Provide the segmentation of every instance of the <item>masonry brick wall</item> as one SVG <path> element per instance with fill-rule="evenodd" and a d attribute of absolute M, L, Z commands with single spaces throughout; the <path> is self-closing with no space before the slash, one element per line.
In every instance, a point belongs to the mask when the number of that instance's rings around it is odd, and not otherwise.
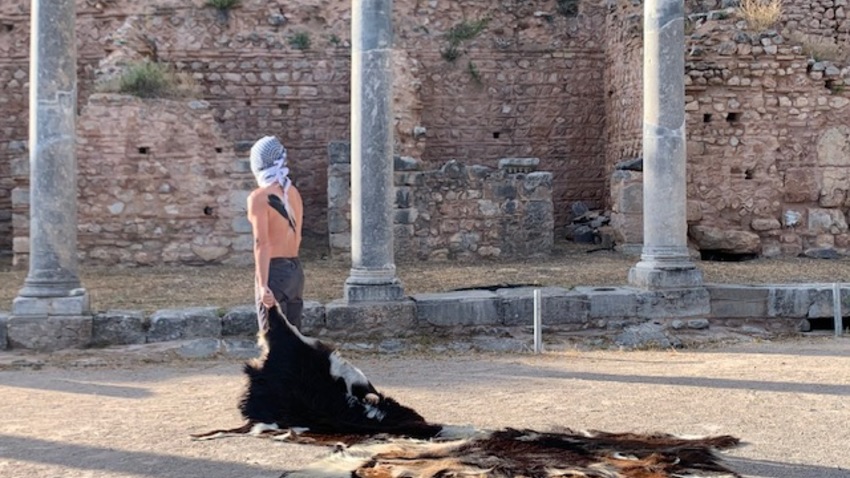
<path fill-rule="evenodd" d="M 604 12 L 599 1 L 581 1 L 580 15 L 568 18 L 557 12 L 555 0 L 534 4 L 497 4 L 483 0 L 443 4 L 401 0 L 394 3 L 397 52 L 394 56 L 397 153 L 419 157 L 428 164 L 440 164 L 450 159 L 473 163 L 491 161 L 509 155 L 540 157 L 544 169 L 553 170 L 557 216 L 562 224 L 570 202 L 576 199 L 599 205 L 604 199 L 604 110 L 601 66 L 604 61 Z M 305 199 L 306 230 L 322 235 L 327 234 L 325 149 L 329 141 L 348 138 L 350 65 L 350 4 L 320 0 L 289 4 L 251 0 L 242 1 L 226 19 L 200 1 L 163 0 L 152 6 L 146 2 L 77 0 L 80 110 L 84 109 L 103 66 L 99 62 L 132 43 L 145 48 L 144 54 L 168 63 L 194 77 L 231 154 L 234 163 L 244 159 L 246 146 L 263 134 L 279 134 L 289 149 L 293 176 Z M 0 7 L 0 24 L 12 26 L 12 33 L 0 31 L 0 47 L 15 53 L 0 65 L 0 78 L 27 70 L 29 1 L 9 0 Z M 452 64 L 439 54 L 447 45 L 446 33 L 461 22 L 486 18 L 490 20 L 484 33 L 459 45 L 460 58 Z M 8 141 L 26 140 L 26 127 L 18 121 L 13 129 L 0 135 L 1 175 L 8 175 Z M 26 117 L 25 76 L 19 94 L 9 97 L 16 110 Z M 308 33 L 312 46 L 302 52 L 291 45 L 294 34 Z M 0 225 L 9 205 L 0 192 Z M 18 215 L 26 216 L 26 203 L 13 207 Z M 26 191 L 26 176 L 15 179 L 21 191 Z M 0 235 L 0 249 L 9 248 L 9 237 Z M 88 247 L 84 230 L 80 248 Z M 475 82 L 470 64 L 479 74 Z M 23 238 L 23 227 L 14 234 Z"/>
<path fill-rule="evenodd" d="M 551 172 L 535 171 L 539 164 L 538 158 L 503 159 L 492 166 L 477 164 L 471 166 L 452 159 L 435 169 L 427 169 L 422 162 L 410 157 L 397 157 L 395 161 L 394 184 L 394 236 L 395 256 L 397 260 L 451 260 L 477 258 L 512 258 L 548 255 L 553 247 L 554 211 L 552 198 L 553 184 Z M 331 254 L 347 256 L 351 250 L 351 195 L 350 184 L 351 166 L 347 143 L 337 142 L 329 146 L 328 206 Z"/>

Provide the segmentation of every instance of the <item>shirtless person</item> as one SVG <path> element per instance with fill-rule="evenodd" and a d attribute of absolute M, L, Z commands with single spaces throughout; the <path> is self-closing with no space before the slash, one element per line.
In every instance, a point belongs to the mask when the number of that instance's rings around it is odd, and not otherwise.
<path fill-rule="evenodd" d="M 268 308 L 279 302 L 289 322 L 300 330 L 303 305 L 304 275 L 298 256 L 301 241 L 303 206 L 300 194 L 289 178 L 286 157 L 286 149 L 275 136 L 266 136 L 256 142 L 251 148 L 250 161 L 251 169 L 257 180 L 259 187 L 250 193 L 247 202 L 247 216 L 252 225 L 254 241 L 255 279 L 259 331 L 268 331 Z"/>

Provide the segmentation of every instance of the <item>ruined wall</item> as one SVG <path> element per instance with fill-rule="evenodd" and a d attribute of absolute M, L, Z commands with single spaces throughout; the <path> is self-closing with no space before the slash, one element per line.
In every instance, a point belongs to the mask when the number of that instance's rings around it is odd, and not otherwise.
<path fill-rule="evenodd" d="M 760 32 L 753 31 L 734 9 L 722 9 L 720 0 L 688 1 L 689 20 L 686 25 L 686 107 L 688 163 L 688 208 L 689 238 L 697 249 L 766 256 L 808 254 L 822 258 L 850 252 L 847 219 L 847 192 L 850 187 L 850 133 L 845 82 L 850 76 L 845 53 L 850 25 L 841 2 L 784 2 L 784 14 L 775 28 Z M 612 222 L 622 242 L 631 243 L 640 236 L 640 172 L 616 171 L 611 174 Z M 621 6 L 618 24 L 622 31 L 628 23 L 626 19 L 641 15 L 640 6 Z M 618 120 L 611 116 L 608 130 L 613 143 L 624 136 L 617 131 L 639 132 L 638 128 L 618 128 Z M 622 159 L 619 148 L 609 146 L 608 165 Z M 639 107 L 627 112 L 631 122 L 640 117 Z"/>
<path fill-rule="evenodd" d="M 733 21 L 707 22 L 691 36 L 694 42 L 688 62 L 687 91 L 689 170 L 689 198 L 698 214 L 692 218 L 691 235 L 702 248 L 734 249 L 738 252 L 752 252 L 766 255 L 795 254 L 811 249 L 832 248 L 845 252 L 850 244 L 845 214 L 850 203 L 846 198 L 850 176 L 848 100 L 843 84 L 850 71 L 839 63 L 815 60 L 803 52 L 806 46 L 774 31 L 754 33 L 741 30 Z"/>
<path fill-rule="evenodd" d="M 0 113 L 0 179 L 0 256 L 11 254 L 13 238 L 12 207 L 12 192 L 15 186 L 15 178 L 12 163 L 26 156 L 28 79 L 28 29 L 24 27 L 25 15 L 14 8 L 12 3 L 3 2 L 0 6 Z"/>
<path fill-rule="evenodd" d="M 465 164 L 452 160 L 435 169 L 428 169 L 422 162 L 410 157 L 395 157 L 394 243 L 396 260 L 449 260 L 479 258 L 515 258 L 549 254 L 553 246 L 554 215 L 552 173 L 537 170 L 540 161 L 535 158 L 502 159 L 491 166 Z M 351 166 L 348 143 L 337 142 L 329 146 L 329 201 L 328 206 L 331 254 L 347 256 L 351 251 L 350 181 Z"/>
<path fill-rule="evenodd" d="M 397 152 L 436 166 L 452 159 L 471 163 L 493 161 L 506 156 L 539 156 L 542 168 L 553 171 L 557 216 L 563 223 L 570 201 L 583 200 L 595 205 L 604 201 L 604 110 L 602 76 L 604 61 L 604 11 L 597 0 L 582 0 L 574 12 L 558 12 L 558 5 L 569 2 L 552 0 L 533 5 L 511 0 L 494 5 L 484 0 L 444 3 L 401 0 L 394 3 L 396 46 L 394 69 L 396 79 L 394 95 Z M 350 65 L 350 4 L 317 0 L 292 3 L 244 0 L 226 16 L 204 5 L 205 1 L 162 0 L 152 4 L 147 2 L 78 0 L 79 99 L 81 111 L 95 89 L 95 80 L 108 69 L 100 62 L 129 44 L 139 45 L 140 56 L 161 60 L 194 77 L 201 99 L 206 100 L 234 164 L 245 158 L 247 145 L 264 134 L 279 134 L 289 150 L 292 174 L 305 200 L 305 230 L 321 235 L 327 234 L 325 149 L 330 141 L 348 138 Z M 26 141 L 26 101 L 29 1 L 7 0 L 0 7 L 0 51 L 7 53 L 0 62 L 4 109 L 13 113 L 4 120 L 0 143 L 0 248 L 7 251 L 12 241 L 3 225 L 10 215 L 10 171 L 10 141 Z M 440 53 L 448 48 L 447 32 L 465 21 L 474 22 L 486 18 L 490 19 L 482 33 L 458 43 L 458 58 L 450 62 Z M 27 177 L 16 177 L 16 185 L 25 191 Z M 26 215 L 26 204 L 18 203 L 15 214 Z M 306 37 L 311 45 L 300 50 Z M 14 234 L 23 238 L 24 228 Z M 191 207 L 204 207 L 196 200 Z"/>

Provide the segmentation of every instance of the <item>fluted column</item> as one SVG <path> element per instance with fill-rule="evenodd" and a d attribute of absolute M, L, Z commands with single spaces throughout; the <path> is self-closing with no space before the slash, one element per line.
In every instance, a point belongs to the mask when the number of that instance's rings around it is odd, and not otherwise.
<path fill-rule="evenodd" d="M 629 282 L 637 286 L 648 288 L 674 288 L 698 286 L 702 284 L 702 274 L 690 259 L 687 247 L 686 144 L 684 100 L 684 0 L 644 0 L 643 115 L 643 147 L 644 239 L 641 261 L 632 268 L 629 274 Z"/>
<path fill-rule="evenodd" d="M 391 57 L 392 51 L 392 0 L 352 0 L 351 142 L 351 187 L 352 267 L 345 285 L 344 296 L 349 301 L 384 301 L 401 299 L 404 295 L 402 285 L 396 276 L 393 245 L 393 182 L 392 81 Z"/>
<path fill-rule="evenodd" d="M 77 93 L 75 20 L 75 0 L 31 0 L 31 17 L 29 127 L 30 159 L 30 238 L 29 271 L 19 295 L 13 302 L 12 316 L 8 324 L 8 337 L 13 347 L 48 349 L 86 344 L 91 335 L 91 324 L 88 297 L 78 278 L 77 239 L 77 166 L 75 148 L 76 132 L 75 128 Z"/>

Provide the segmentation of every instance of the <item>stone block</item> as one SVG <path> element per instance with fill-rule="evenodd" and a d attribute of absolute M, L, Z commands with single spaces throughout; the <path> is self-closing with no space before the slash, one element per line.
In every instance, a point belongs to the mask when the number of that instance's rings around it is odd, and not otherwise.
<path fill-rule="evenodd" d="M 445 293 L 432 293 L 413 295 L 416 306 L 416 317 L 419 324 L 423 325 L 446 326 L 495 325 L 501 322 L 499 310 L 499 296 L 494 292 L 483 290 L 471 290 Z"/>
<path fill-rule="evenodd" d="M 827 288 L 821 288 L 810 291 L 811 304 L 807 313 L 808 318 L 834 318 L 834 312 L 833 291 L 831 286 Z M 846 317 L 850 316 L 850 289 L 844 288 L 840 291 L 841 299 L 841 313 L 842 317 Z"/>
<path fill-rule="evenodd" d="M 350 164 L 350 143 L 342 141 L 330 141 L 327 148 L 329 161 L 330 164 Z"/>
<path fill-rule="evenodd" d="M 305 301 L 302 314 L 302 328 L 305 333 L 317 331 L 325 326 L 325 306 L 319 302 L 315 301 Z"/>
<path fill-rule="evenodd" d="M 649 318 L 675 318 L 708 316 L 711 312 L 710 294 L 707 289 L 702 287 L 694 287 L 681 289 L 659 290 L 641 292 L 638 296 L 637 316 Z"/>
<path fill-rule="evenodd" d="M 689 229 L 689 235 L 698 245 L 700 250 L 713 250 L 741 254 L 757 253 L 760 252 L 761 241 L 759 236 L 753 232 L 737 230 L 724 229 L 707 226 L 691 226 Z"/>
<path fill-rule="evenodd" d="M 419 171 L 421 168 L 421 161 L 415 158 L 407 156 L 394 156 L 394 171 Z"/>
<path fill-rule="evenodd" d="M 768 296 L 768 316 L 773 317 L 781 317 L 800 318 L 807 317 L 812 301 L 810 296 L 811 286 L 802 285 L 798 287 L 792 286 L 779 286 L 771 287 Z"/>
<path fill-rule="evenodd" d="M 85 294 L 70 296 L 49 298 L 17 297 L 13 300 L 12 307 L 12 315 L 19 316 L 35 316 L 39 317 L 50 316 L 80 316 L 89 315 L 90 311 L 89 296 Z"/>
<path fill-rule="evenodd" d="M 505 171 L 510 174 L 521 173 L 528 173 L 536 171 L 540 162 L 540 158 L 503 158 L 498 160 L 498 168 Z"/>
<path fill-rule="evenodd" d="M 185 342 L 179 346 L 175 352 L 179 356 L 183 358 L 194 359 L 201 359 L 212 358 L 218 353 L 221 348 L 221 341 L 213 338 L 202 338 Z"/>
<path fill-rule="evenodd" d="M 596 318 L 623 317 L 633 317 L 636 315 L 638 306 L 637 297 L 638 292 L 634 289 L 618 287 L 575 287 L 574 292 L 585 296 L 589 304 L 589 318 Z"/>
<path fill-rule="evenodd" d="M 635 348 L 668 348 L 681 346 L 681 342 L 674 337 L 668 336 L 663 325 L 652 322 L 646 322 L 641 324 L 626 326 L 622 332 L 615 337 L 614 342 L 622 347 Z"/>
<path fill-rule="evenodd" d="M 261 352 L 260 348 L 255 340 L 231 338 L 221 340 L 221 346 L 220 351 L 226 355 L 231 357 L 245 359 L 255 358 L 260 356 Z"/>
<path fill-rule="evenodd" d="M 246 305 L 244 306 L 237 306 L 228 310 L 221 320 L 221 334 L 223 337 L 236 336 L 253 336 L 257 334 L 258 330 L 258 325 L 256 307 L 252 305 Z"/>
<path fill-rule="evenodd" d="M 92 325 L 93 321 L 91 316 L 50 316 L 46 317 L 26 316 L 13 316 L 7 320 L 7 338 L 9 347 L 48 352 L 62 349 L 87 347 L 92 339 Z"/>
<path fill-rule="evenodd" d="M 0 350 L 4 350 L 8 348 L 7 332 L 7 328 L 8 320 L 9 316 L 4 313 L 0 313 Z"/>
<path fill-rule="evenodd" d="M 541 309 L 543 325 L 554 325 L 584 323 L 589 315 L 589 303 L 586 296 L 582 294 L 568 291 L 567 289 L 555 287 L 541 287 Z M 524 325 L 533 326 L 534 298 L 535 287 L 499 288 L 496 292 L 499 299 L 499 307 L 502 324 L 509 326 Z"/>
<path fill-rule="evenodd" d="M 215 307 L 199 307 L 184 309 L 166 309 L 155 312 L 150 319 L 150 326 L 147 336 L 147 343 L 175 340 L 181 340 L 199 338 L 217 338 L 221 336 L 222 322 Z"/>
<path fill-rule="evenodd" d="M 92 346 L 103 346 L 137 344 L 142 344 L 146 342 L 145 323 L 143 311 L 127 310 L 113 310 L 97 314 L 93 317 L 92 334 Z"/>
<path fill-rule="evenodd" d="M 733 317 L 750 318 L 758 318 L 767 317 L 768 311 L 769 287 L 752 287 L 732 285 L 711 285 L 707 287 L 710 298 L 711 316 L 718 318 L 729 318 Z"/>
<path fill-rule="evenodd" d="M 325 305 L 325 327 L 330 330 L 345 330 L 354 335 L 365 335 L 371 333 L 377 329 L 402 330 L 408 330 L 416 324 L 416 304 L 410 300 L 403 300 L 388 302 L 359 302 L 351 303 L 344 300 L 336 300 Z"/>

